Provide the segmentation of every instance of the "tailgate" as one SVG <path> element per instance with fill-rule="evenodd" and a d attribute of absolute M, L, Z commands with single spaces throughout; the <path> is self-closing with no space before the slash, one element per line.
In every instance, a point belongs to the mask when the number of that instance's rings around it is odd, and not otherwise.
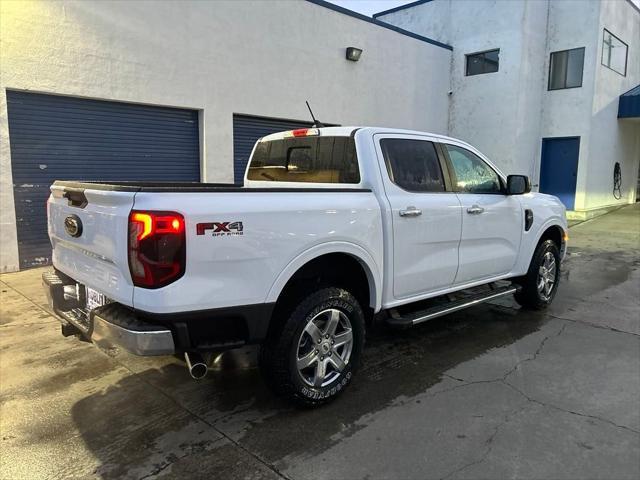
<path fill-rule="evenodd" d="M 54 266 L 78 282 L 96 290 L 110 298 L 126 305 L 132 306 L 133 288 L 129 271 L 127 254 L 128 236 L 128 217 L 134 203 L 135 191 L 119 191 L 84 188 L 76 188 L 53 185 L 48 203 L 48 229 L 53 251 L 52 256 Z"/>

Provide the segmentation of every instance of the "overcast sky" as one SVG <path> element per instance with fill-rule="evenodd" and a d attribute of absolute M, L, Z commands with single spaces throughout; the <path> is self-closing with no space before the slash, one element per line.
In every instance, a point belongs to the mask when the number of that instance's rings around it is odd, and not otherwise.
<path fill-rule="evenodd" d="M 372 14 L 414 1 L 415 0 L 328 0 L 330 2 L 351 10 L 355 11 L 368 16 L 372 16 Z"/>
<path fill-rule="evenodd" d="M 348 9 L 370 16 L 375 13 L 409 3 L 415 0 L 327 0 L 333 3 Z M 640 8 L 640 0 L 632 0 L 630 1 Z M 617 0 L 621 2 L 625 0 Z"/>

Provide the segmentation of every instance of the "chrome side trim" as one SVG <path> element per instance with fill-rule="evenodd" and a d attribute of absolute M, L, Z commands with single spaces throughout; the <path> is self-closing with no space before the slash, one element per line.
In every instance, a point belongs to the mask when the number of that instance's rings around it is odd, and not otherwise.
<path fill-rule="evenodd" d="M 473 299 L 466 302 L 425 315 L 412 320 L 412 324 L 415 325 L 431 319 L 446 315 L 472 306 L 481 303 L 504 296 L 515 293 L 518 289 L 514 286 L 503 291 L 491 294 L 485 297 Z"/>
<path fill-rule="evenodd" d="M 136 355 L 145 356 L 170 355 L 175 353 L 173 338 L 170 330 L 166 329 L 143 331 L 133 331 L 112 323 L 96 314 L 93 317 L 93 330 L 91 336 L 91 341 L 100 347 L 108 349 L 116 346 Z"/>

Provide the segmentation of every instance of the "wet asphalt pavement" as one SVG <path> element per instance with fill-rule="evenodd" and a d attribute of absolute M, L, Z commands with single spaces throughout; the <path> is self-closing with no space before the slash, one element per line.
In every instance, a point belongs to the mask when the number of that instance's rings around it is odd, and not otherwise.
<path fill-rule="evenodd" d="M 298 410 L 270 395 L 257 371 L 254 350 L 246 349 L 223 355 L 204 381 L 192 381 L 182 363 L 174 358 L 140 359 L 123 353 L 103 352 L 93 346 L 59 335 L 59 323 L 50 315 L 40 284 L 41 269 L 1 275 L 0 368 L 0 479 L 70 478 L 373 479 L 473 478 L 640 479 L 640 203 L 570 228 L 570 254 L 564 265 L 562 282 L 554 304 L 546 313 L 521 311 L 510 298 L 479 306 L 402 332 L 379 327 L 369 331 L 362 367 L 347 392 L 330 405 L 317 410 Z"/>

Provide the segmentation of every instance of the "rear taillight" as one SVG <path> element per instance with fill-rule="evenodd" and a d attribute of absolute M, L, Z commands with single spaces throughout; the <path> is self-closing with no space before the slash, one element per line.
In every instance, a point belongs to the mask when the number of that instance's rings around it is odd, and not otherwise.
<path fill-rule="evenodd" d="M 175 212 L 145 211 L 132 211 L 129 216 L 129 240 L 128 244 L 130 273 L 135 286 L 146 288 L 160 288 L 173 282 L 183 275 L 185 270 L 185 229 L 183 216 Z"/>

